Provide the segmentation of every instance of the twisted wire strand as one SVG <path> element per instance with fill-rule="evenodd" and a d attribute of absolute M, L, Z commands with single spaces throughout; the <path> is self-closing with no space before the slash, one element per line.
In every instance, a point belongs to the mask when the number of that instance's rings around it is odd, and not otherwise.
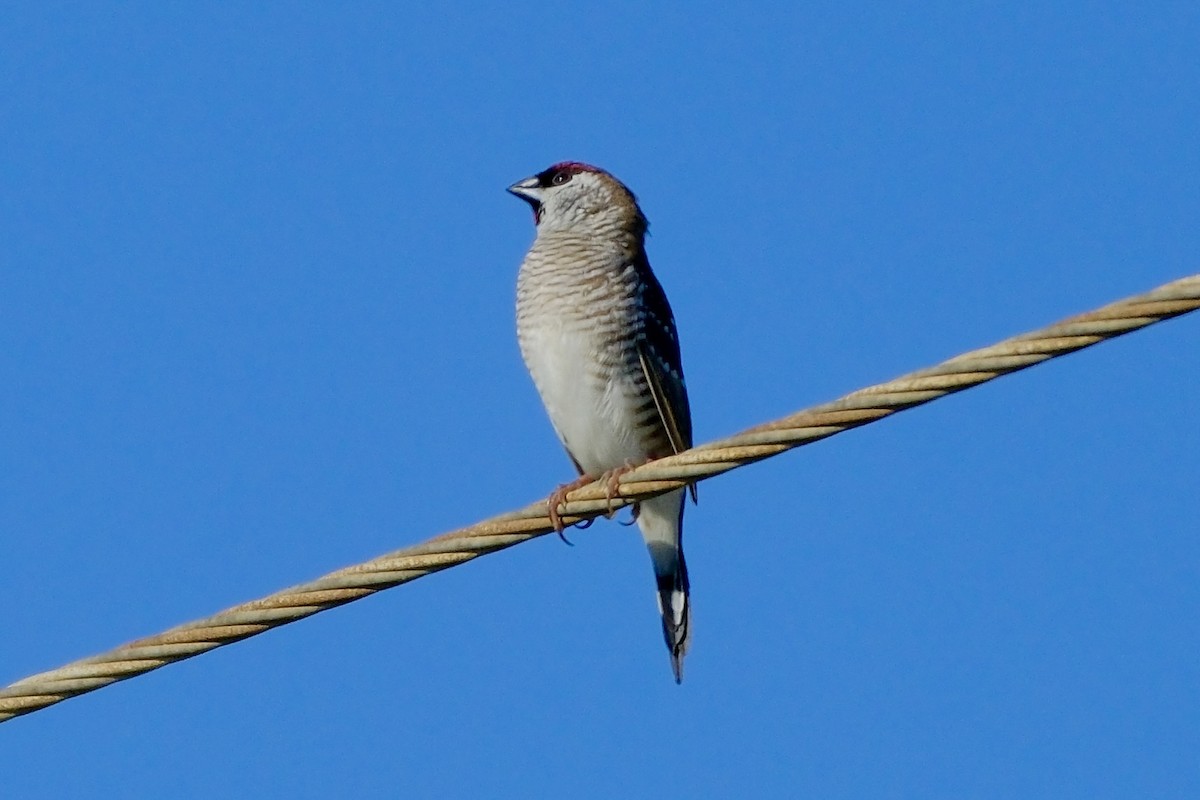
<path fill-rule="evenodd" d="M 620 476 L 620 498 L 607 499 L 605 481 L 598 481 L 571 492 L 560 511 L 566 524 L 588 520 L 608 511 L 775 455 L 1048 360 L 1200 308 L 1200 277 L 1200 273 L 1038 330 L 956 356 L 938 365 L 855 391 L 839 399 L 639 467 Z M 18 681 L 0 690 L 0 722 L 208 651 L 545 534 L 552 530 L 544 499 L 513 511 L 231 608 L 220 613 Z"/>

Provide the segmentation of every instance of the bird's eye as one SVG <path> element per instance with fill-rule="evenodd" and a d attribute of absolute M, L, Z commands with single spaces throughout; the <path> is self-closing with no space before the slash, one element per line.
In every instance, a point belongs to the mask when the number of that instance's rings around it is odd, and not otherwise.
<path fill-rule="evenodd" d="M 571 178 L 571 174 L 565 171 L 556 172 L 551 179 L 551 186 L 559 186 L 568 182 Z"/>

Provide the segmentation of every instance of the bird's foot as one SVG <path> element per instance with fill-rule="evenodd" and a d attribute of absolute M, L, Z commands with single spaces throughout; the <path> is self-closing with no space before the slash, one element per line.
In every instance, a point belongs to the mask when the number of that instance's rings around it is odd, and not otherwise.
<path fill-rule="evenodd" d="M 607 508 L 606 517 L 610 519 L 615 515 L 616 511 L 613 506 L 613 500 L 621 496 L 619 480 L 622 475 L 647 462 L 649 459 L 637 462 L 628 459 L 623 466 L 606 471 L 600 478 L 606 482 L 606 498 Z M 636 506 L 634 506 L 634 520 L 637 514 Z"/>
<path fill-rule="evenodd" d="M 547 502 L 548 517 L 555 531 L 562 540 L 569 545 L 571 544 L 564 533 L 566 527 L 559 512 L 559 507 L 565 504 L 569 493 L 596 480 L 596 476 L 582 475 L 574 481 L 561 485 L 549 495 Z M 591 523 L 590 519 L 582 527 L 588 527 Z"/>

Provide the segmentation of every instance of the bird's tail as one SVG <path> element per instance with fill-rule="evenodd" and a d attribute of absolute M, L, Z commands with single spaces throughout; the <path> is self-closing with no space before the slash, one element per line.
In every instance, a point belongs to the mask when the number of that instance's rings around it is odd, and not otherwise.
<path fill-rule="evenodd" d="M 670 653 L 675 680 L 679 684 L 682 679 L 682 662 L 690 643 L 691 617 L 688 576 L 682 546 L 682 521 L 684 502 L 684 490 L 679 490 L 641 502 L 637 520 L 650 554 L 656 578 L 658 602 L 666 644 Z"/>

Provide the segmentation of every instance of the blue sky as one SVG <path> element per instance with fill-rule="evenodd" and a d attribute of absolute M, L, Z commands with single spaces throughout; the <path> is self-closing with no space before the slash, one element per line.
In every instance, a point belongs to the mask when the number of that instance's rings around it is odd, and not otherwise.
<path fill-rule="evenodd" d="M 650 257 L 679 319 L 698 442 L 720 436 L 1200 270 L 1200 12 L 1194 4 L 921 4 L 882 10 L 835 4 L 549 7 L 539 4 L 452 7 L 15 3 L 0 9 L 0 608 L 0 683 L 14 680 L 532 501 L 572 475 L 520 362 L 512 327 L 515 271 L 533 233 L 529 210 L 502 189 L 559 159 L 606 166 L 636 190 L 651 221 Z M 649 564 L 636 533 L 608 522 L 576 534 L 572 549 L 550 537 L 0 726 L 0 772 L 10 797 L 216 797 L 434 796 L 1193 797 L 1200 793 L 1200 672 L 1195 654 L 1200 572 L 1200 316 L 1156 327 L 706 483 L 687 526 L 696 631 L 683 686 L 673 684 L 655 612 Z"/>

